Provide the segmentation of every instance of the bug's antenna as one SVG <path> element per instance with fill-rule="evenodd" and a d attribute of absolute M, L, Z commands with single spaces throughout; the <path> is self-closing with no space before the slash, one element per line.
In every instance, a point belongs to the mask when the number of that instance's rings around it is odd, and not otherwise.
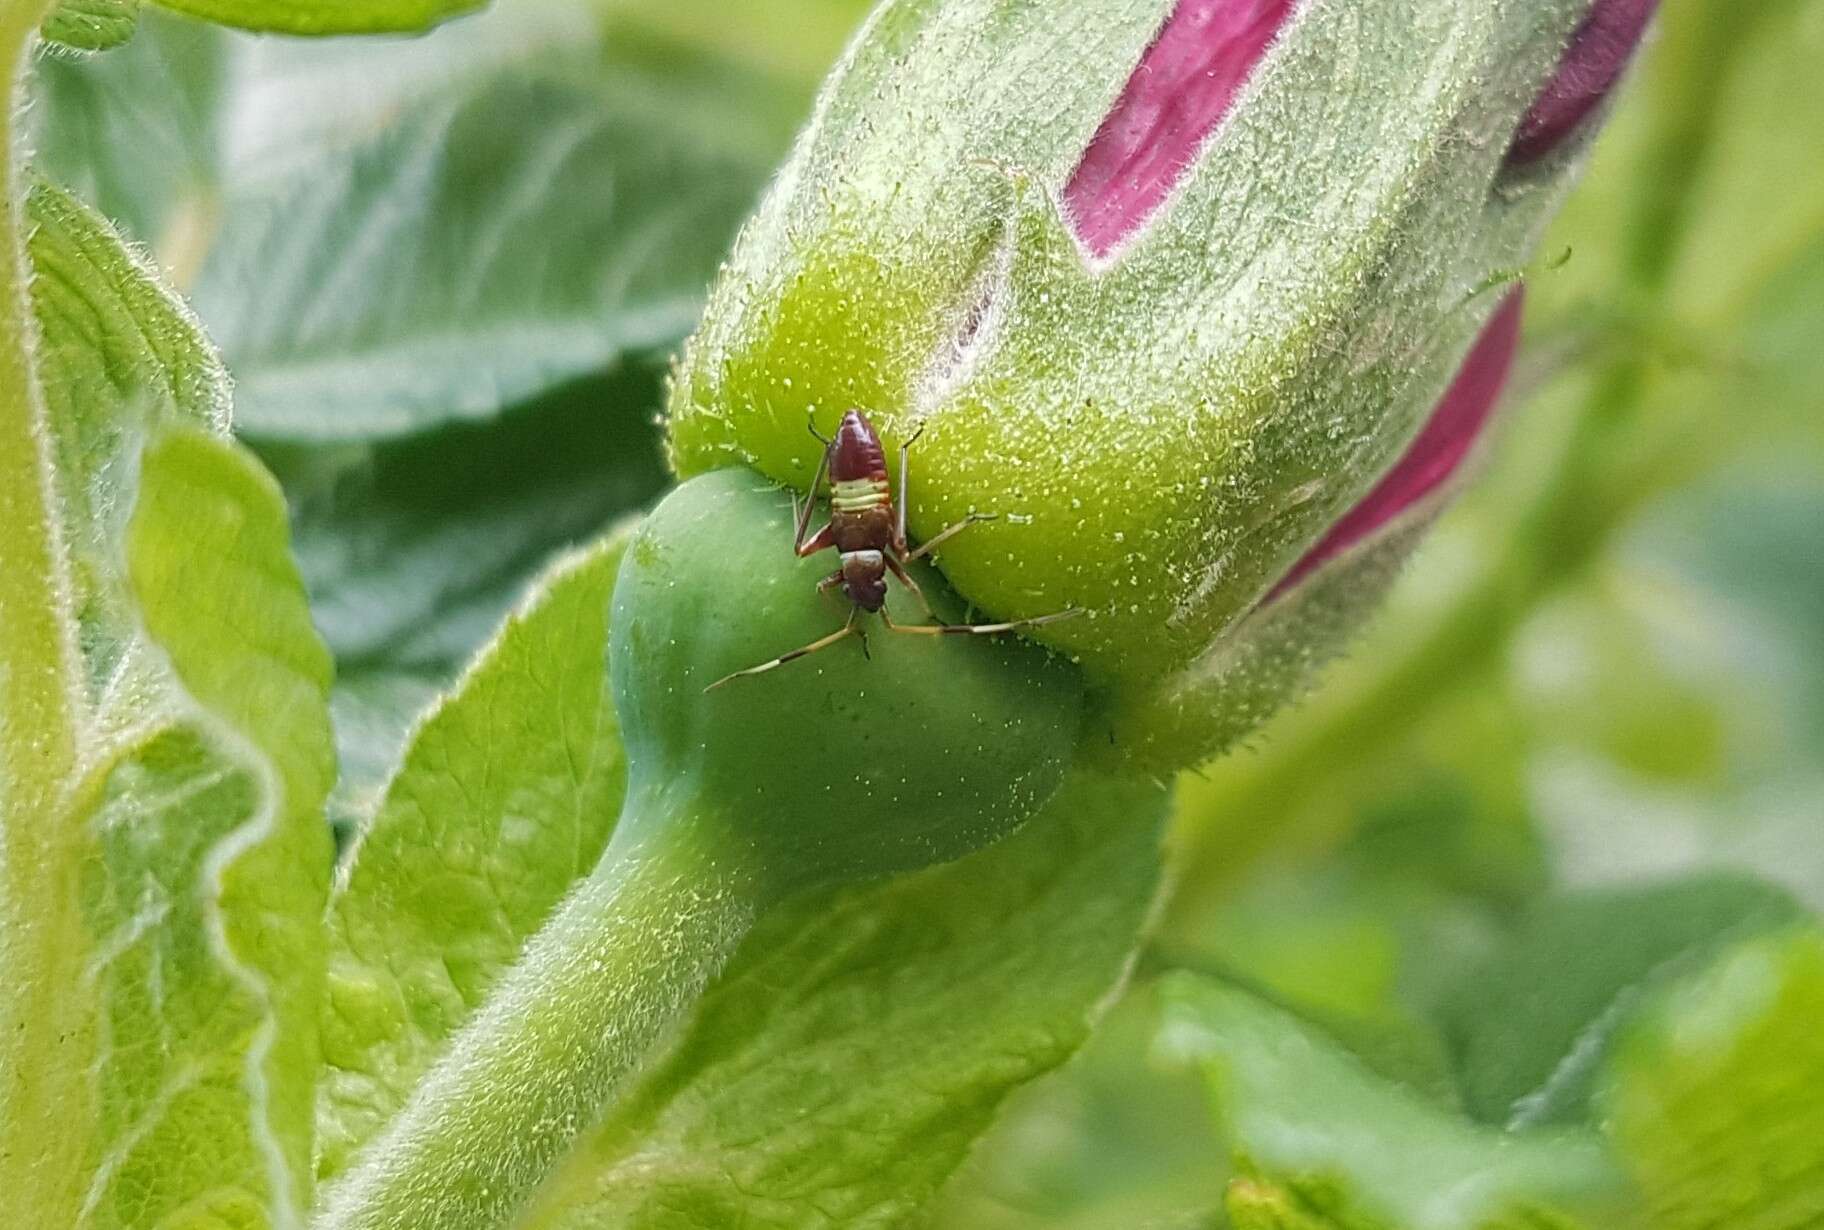
<path fill-rule="evenodd" d="M 831 439 L 821 434 L 815 426 L 814 409 L 807 411 L 806 425 L 809 432 L 827 448 L 832 444 Z"/>
<path fill-rule="evenodd" d="M 797 659 L 820 651 L 852 635 L 860 634 L 861 630 L 856 625 L 856 618 L 859 608 L 853 608 L 846 623 L 835 632 L 759 665 L 734 672 L 715 681 L 703 689 L 706 694 L 722 687 L 736 679 L 766 673 Z"/>

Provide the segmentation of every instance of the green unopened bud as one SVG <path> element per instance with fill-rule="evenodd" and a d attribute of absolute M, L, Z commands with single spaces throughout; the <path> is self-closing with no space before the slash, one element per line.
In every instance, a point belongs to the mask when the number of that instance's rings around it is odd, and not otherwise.
<path fill-rule="evenodd" d="M 1045 625 L 1035 636 L 1077 658 L 1098 697 L 1089 742 L 1164 769 L 1207 755 L 1277 705 L 1360 619 L 1365 575 L 1386 576 L 1449 475 L 1437 466 L 1362 534 L 1340 544 L 1332 532 L 1390 478 L 1498 306 L 1495 286 L 1526 261 L 1585 143 L 1589 124 L 1518 160 L 1515 135 L 1592 9 L 1591 0 L 1177 0 L 1067 0 L 1014 6 L 992 0 L 899 0 L 877 10 L 827 87 L 799 147 L 735 252 L 680 370 L 670 414 L 674 461 L 683 475 L 743 462 L 786 484 L 808 484 L 820 454 L 806 417 L 827 433 L 846 408 L 864 407 L 892 447 L 915 436 L 907 501 L 915 541 L 973 512 L 993 516 L 943 547 L 940 567 L 967 602 L 1001 620 L 1081 608 L 1086 616 Z"/>

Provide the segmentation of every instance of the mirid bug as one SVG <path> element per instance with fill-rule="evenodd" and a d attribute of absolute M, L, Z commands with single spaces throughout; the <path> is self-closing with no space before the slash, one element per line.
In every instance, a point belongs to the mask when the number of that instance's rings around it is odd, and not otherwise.
<path fill-rule="evenodd" d="M 915 549 L 909 549 L 906 530 L 908 457 L 917 433 L 900 447 L 897 499 L 888 479 L 884 448 L 873 426 L 859 409 L 846 411 L 832 439 L 810 430 L 824 446 L 819 466 L 802 504 L 794 493 L 795 527 L 794 552 L 801 558 L 835 547 L 841 559 L 838 567 L 817 584 L 820 593 L 840 588 L 852 604 L 847 621 L 836 632 L 763 663 L 725 676 L 704 690 L 712 690 L 740 677 L 760 674 L 828 647 L 852 635 L 865 636 L 856 624 L 861 613 L 878 614 L 888 631 L 925 635 L 988 635 L 1047 624 L 1080 614 L 1074 609 L 1026 619 L 979 625 L 934 623 L 919 625 L 896 624 L 885 608 L 889 572 L 916 597 L 932 620 L 938 619 L 918 584 L 906 567 L 975 522 L 992 519 L 993 514 L 973 514 L 948 527 Z M 809 532 L 817 495 L 826 473 L 831 483 L 830 518 L 816 534 Z"/>

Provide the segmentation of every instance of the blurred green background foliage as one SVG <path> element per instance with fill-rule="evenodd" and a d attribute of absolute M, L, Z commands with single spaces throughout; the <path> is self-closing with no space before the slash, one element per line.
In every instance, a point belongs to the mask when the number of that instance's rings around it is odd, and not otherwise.
<path fill-rule="evenodd" d="M 1371 632 L 1313 696 L 1231 755 L 1180 782 L 1170 842 L 1178 883 L 1124 997 L 1075 1062 L 1024 1093 L 945 1189 L 929 1219 L 942 1227 L 1816 1226 L 1824 1223 L 1824 1037 L 1815 1029 L 1824 986 L 1824 578 L 1824 5 L 1812 0 L 1675 0 L 1666 10 L 1547 250 L 1570 258 L 1532 276 L 1525 349 L 1485 471 L 1424 548 Z M 337 658 L 338 818 L 366 805 L 423 703 L 446 686 L 546 562 L 649 502 L 667 481 L 656 424 L 668 358 L 692 325 L 708 281 L 864 7 L 855 0 L 508 1 L 421 39 L 313 43 L 245 38 L 147 12 L 133 41 L 100 57 L 47 59 L 32 116 L 43 167 L 100 208 L 169 269 L 221 346 L 237 382 L 237 430 L 282 478 L 316 621 Z"/>

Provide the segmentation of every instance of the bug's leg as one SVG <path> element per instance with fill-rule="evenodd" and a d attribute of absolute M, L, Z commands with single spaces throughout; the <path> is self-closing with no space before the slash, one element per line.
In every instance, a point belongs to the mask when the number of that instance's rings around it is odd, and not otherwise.
<path fill-rule="evenodd" d="M 936 614 L 922 588 L 899 560 L 890 551 L 885 556 L 886 565 L 895 576 L 916 598 L 925 612 L 926 617 L 939 623 L 943 622 Z"/>
<path fill-rule="evenodd" d="M 1042 626 L 1084 614 L 1080 608 L 1073 608 L 1043 616 L 997 623 L 976 625 L 964 624 L 905 625 L 894 623 L 883 607 L 880 613 L 886 627 L 891 631 L 910 634 L 933 635 L 960 634 L 989 635 Z"/>
<path fill-rule="evenodd" d="M 808 557 L 835 545 L 834 530 L 833 525 L 827 523 L 824 527 L 807 539 L 801 539 L 794 545 L 795 554 L 800 557 Z"/>
<path fill-rule="evenodd" d="M 801 505 L 796 491 L 792 495 L 795 521 L 794 551 L 799 557 L 807 556 L 830 546 L 830 528 L 828 524 L 814 536 L 807 538 L 810 520 L 816 505 L 816 495 L 827 473 L 830 460 L 830 449 L 826 445 L 809 488 Z"/>
<path fill-rule="evenodd" d="M 843 571 L 839 568 L 818 581 L 816 589 L 819 595 L 829 598 L 843 583 Z M 838 601 L 843 600 L 838 595 Z"/>
<path fill-rule="evenodd" d="M 857 632 L 855 624 L 858 607 L 851 609 L 850 616 L 843 626 L 835 632 L 797 649 L 793 650 L 767 662 L 729 674 L 709 685 L 703 690 L 706 694 L 738 678 L 765 673 L 792 661 L 812 654 L 830 646 Z"/>
<path fill-rule="evenodd" d="M 998 514 L 990 513 L 970 513 L 962 520 L 946 528 L 905 556 L 908 561 L 922 558 L 932 552 L 941 544 L 975 523 L 997 519 Z"/>
<path fill-rule="evenodd" d="M 923 433 L 924 428 L 922 424 L 901 445 L 899 463 L 899 482 L 895 492 L 896 508 L 896 519 L 892 546 L 898 555 L 905 556 L 907 552 L 907 532 L 909 468 L 909 453 L 912 446 Z"/>

